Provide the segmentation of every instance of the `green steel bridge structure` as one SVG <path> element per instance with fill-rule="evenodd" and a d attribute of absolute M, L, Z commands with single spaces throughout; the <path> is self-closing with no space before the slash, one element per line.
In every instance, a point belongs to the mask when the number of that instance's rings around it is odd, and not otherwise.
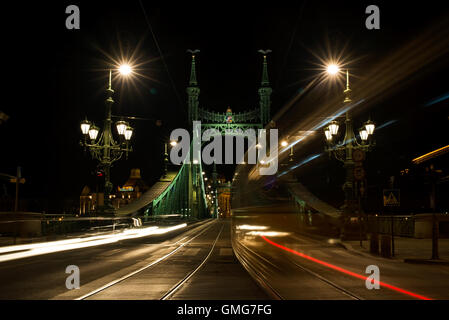
<path fill-rule="evenodd" d="M 193 162 L 192 145 L 188 157 L 192 161 L 185 161 L 177 172 L 166 172 L 162 178 L 140 198 L 128 205 L 117 210 L 115 215 L 122 216 L 129 215 L 151 217 L 177 215 L 187 219 L 195 219 L 214 218 L 218 217 L 218 195 L 216 163 L 213 164 L 212 185 L 212 191 L 216 197 L 211 202 L 207 201 L 204 180 L 202 176 L 203 169 L 202 162 Z M 272 89 L 269 82 L 267 56 L 272 50 L 259 50 L 263 57 L 262 78 L 259 90 L 259 106 L 251 110 L 234 114 L 230 108 L 224 113 L 210 111 L 200 106 L 200 88 L 197 76 L 196 57 L 200 50 L 187 50 L 191 55 L 191 68 L 189 84 L 186 91 L 187 95 L 188 116 L 189 122 L 193 125 L 193 121 L 201 121 L 201 134 L 207 129 L 214 129 L 223 135 L 237 135 L 249 129 L 263 129 L 270 122 L 270 110 Z M 165 152 L 165 160 L 168 164 L 168 154 Z"/>

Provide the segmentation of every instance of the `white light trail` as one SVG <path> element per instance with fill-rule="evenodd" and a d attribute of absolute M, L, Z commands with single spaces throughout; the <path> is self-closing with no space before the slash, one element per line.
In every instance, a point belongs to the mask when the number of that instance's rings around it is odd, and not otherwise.
<path fill-rule="evenodd" d="M 258 236 L 275 237 L 284 237 L 289 235 L 291 234 L 286 232 L 268 231 L 252 231 L 247 233 L 245 234 L 247 235 L 254 236 Z"/>
<path fill-rule="evenodd" d="M 240 225 L 236 227 L 238 228 L 236 229 L 241 230 L 266 230 L 269 228 L 265 226 L 261 226 L 245 225 Z"/>
<path fill-rule="evenodd" d="M 161 228 L 155 226 L 141 229 L 127 229 L 120 233 L 111 234 L 58 241 L 21 245 L 8 246 L 0 248 L 0 262 L 8 261 L 46 254 L 95 246 L 114 243 L 123 240 L 140 238 L 152 235 L 158 235 L 163 234 L 186 227 L 187 223 L 185 223 L 171 227 Z"/>

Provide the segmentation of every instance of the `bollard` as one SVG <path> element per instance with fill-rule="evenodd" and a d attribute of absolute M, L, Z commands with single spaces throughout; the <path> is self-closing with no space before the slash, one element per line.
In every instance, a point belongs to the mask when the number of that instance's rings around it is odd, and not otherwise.
<path fill-rule="evenodd" d="M 392 239 L 390 235 L 382 235 L 381 238 L 381 256 L 385 258 L 390 258 L 392 257 L 391 242 Z"/>
<path fill-rule="evenodd" d="M 378 234 L 376 233 L 372 233 L 370 239 L 370 253 L 375 254 L 379 254 L 379 241 Z"/>

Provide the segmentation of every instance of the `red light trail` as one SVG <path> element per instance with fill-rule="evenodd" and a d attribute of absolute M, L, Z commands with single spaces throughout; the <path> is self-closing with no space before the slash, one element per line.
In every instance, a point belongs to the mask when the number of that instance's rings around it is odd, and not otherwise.
<path fill-rule="evenodd" d="M 357 278 L 367 281 L 368 277 L 355 273 L 345 269 L 320 260 L 304 254 L 295 250 L 291 249 L 274 242 L 270 240 L 264 236 L 261 237 L 268 243 L 283 250 L 294 254 L 301 257 L 319 264 L 329 268 L 351 276 Z M 388 288 L 395 291 L 405 294 L 418 299 L 425 300 L 433 300 L 429 298 L 400 288 L 380 281 L 373 280 L 374 282 L 379 284 L 382 287 Z"/>

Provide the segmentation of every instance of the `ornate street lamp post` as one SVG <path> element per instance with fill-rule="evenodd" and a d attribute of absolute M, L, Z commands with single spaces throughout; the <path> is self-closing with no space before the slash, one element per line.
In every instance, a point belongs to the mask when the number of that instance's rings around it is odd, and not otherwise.
<path fill-rule="evenodd" d="M 351 216 L 358 210 L 360 218 L 360 203 L 357 202 L 355 195 L 355 188 L 354 186 L 356 178 L 360 180 L 364 177 L 364 172 L 362 168 L 357 166 L 364 160 L 366 152 L 370 152 L 375 145 L 375 143 L 372 139 L 375 129 L 375 124 L 371 121 L 367 121 L 359 131 L 360 144 L 354 133 L 351 113 L 348 108 L 345 117 L 345 136 L 343 142 L 337 142 L 336 138 L 338 134 L 340 126 L 337 121 L 331 121 L 324 131 L 327 143 L 326 150 L 332 156 L 343 163 L 346 170 L 346 176 L 343 188 L 345 195 L 345 202 L 343 208 L 343 217 L 341 233 L 341 238 L 346 237 L 346 230 L 348 222 Z M 344 104 L 348 105 L 352 103 L 350 96 L 351 90 L 349 84 L 349 73 L 347 70 L 346 75 L 346 88 L 344 92 L 345 96 Z M 334 74 L 334 67 L 329 70 L 329 74 Z"/>
<path fill-rule="evenodd" d="M 169 142 L 170 143 L 166 142 L 164 144 L 164 173 L 163 178 L 167 178 L 169 159 L 168 151 L 169 149 L 169 145 L 174 148 L 175 147 L 177 146 L 178 142 L 173 140 Z"/>
<path fill-rule="evenodd" d="M 126 121 L 117 121 L 116 126 L 119 137 L 118 141 L 114 140 L 112 132 L 112 105 L 114 101 L 112 97 L 114 91 L 112 88 L 112 70 L 109 71 L 109 82 L 107 90 L 106 109 L 106 117 L 104 121 L 103 131 L 100 135 L 100 129 L 86 119 L 81 122 L 81 130 L 85 140 L 79 143 L 86 149 L 88 148 L 93 158 L 99 161 L 99 166 L 103 169 L 105 178 L 104 193 L 104 205 L 100 208 L 100 212 L 108 214 L 114 214 L 114 209 L 111 203 L 110 195 L 113 189 L 113 185 L 110 180 L 110 169 L 113 163 L 121 159 L 125 152 L 127 158 L 132 149 L 129 145 L 133 133 L 133 129 Z M 128 65 L 123 65 L 119 68 L 120 74 L 127 75 L 132 71 Z"/>

